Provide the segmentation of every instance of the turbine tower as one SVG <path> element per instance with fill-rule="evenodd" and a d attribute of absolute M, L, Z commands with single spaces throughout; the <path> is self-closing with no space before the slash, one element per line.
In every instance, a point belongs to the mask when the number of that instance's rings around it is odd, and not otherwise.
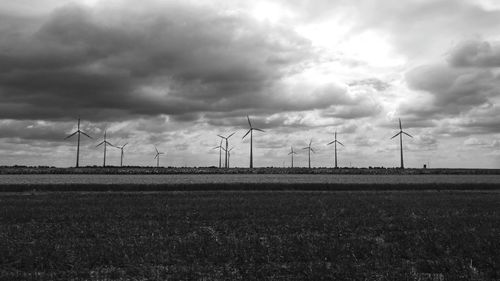
<path fill-rule="evenodd" d="M 337 143 L 343 146 L 344 146 L 341 142 L 337 140 L 337 131 L 335 131 L 335 139 L 329 143 L 327 144 L 329 145 L 334 144 L 335 158 L 335 169 L 339 168 L 338 167 L 337 162 Z"/>
<path fill-rule="evenodd" d="M 79 159 L 80 141 L 80 135 L 82 134 L 91 139 L 93 138 L 89 136 L 89 135 L 80 130 L 80 116 L 78 119 L 77 131 L 76 131 L 70 135 L 65 138 L 66 139 L 70 138 L 76 134 L 77 134 L 77 147 L 76 164 L 76 168 L 80 167 L 79 166 Z"/>
<path fill-rule="evenodd" d="M 401 169 L 404 169 L 403 152 L 403 147 L 402 138 L 403 134 L 404 134 L 412 138 L 414 138 L 411 135 L 403 131 L 401 123 L 401 121 L 399 118 L 399 123 L 400 131 L 395 135 L 390 139 L 392 139 L 399 135 L 400 137 L 400 149 L 401 165 Z"/>
<path fill-rule="evenodd" d="M 157 159 L 157 169 L 159 166 L 160 155 L 164 154 L 163 152 L 159 152 L 156 146 L 155 145 L 156 154 L 154 158 L 155 159 Z"/>
<path fill-rule="evenodd" d="M 264 131 L 258 128 L 253 127 L 250 120 L 249 116 L 247 116 L 248 123 L 250 128 L 249 129 L 242 139 L 244 139 L 250 132 L 250 168 L 253 168 L 253 132 L 254 130 L 264 132 Z"/>
<path fill-rule="evenodd" d="M 296 154 L 297 154 L 294 150 L 292 146 L 291 149 L 289 153 L 287 154 L 290 155 L 291 155 L 291 168 L 292 168 L 294 167 L 294 163 L 293 158 L 294 160 L 293 155 Z"/>
<path fill-rule="evenodd" d="M 127 143 L 121 146 L 122 147 L 116 146 L 115 147 L 121 150 L 120 165 L 121 168 L 123 165 L 124 148 L 128 143 Z"/>
<path fill-rule="evenodd" d="M 315 153 L 314 149 L 311 146 L 312 142 L 312 138 L 308 146 L 303 148 L 304 149 L 308 149 L 308 167 L 311 168 L 311 150 L 314 154 Z"/>
<path fill-rule="evenodd" d="M 237 132 L 234 132 L 232 133 L 226 137 L 222 136 L 223 135 L 218 135 L 220 138 L 225 140 L 225 150 L 224 148 L 225 154 L 225 168 L 228 168 L 228 140 L 231 136 L 235 134 Z"/>
<path fill-rule="evenodd" d="M 103 167 L 107 166 L 106 165 L 106 153 L 107 145 L 109 145 L 113 147 L 116 147 L 110 143 L 106 140 L 106 129 L 104 132 L 104 140 L 100 143 L 97 145 L 95 146 L 98 147 L 101 145 L 104 145 L 104 150 Z"/>
<path fill-rule="evenodd" d="M 214 147 L 213 149 L 219 149 L 219 168 L 221 168 L 221 153 L 223 148 L 222 145 L 222 140 L 221 138 L 219 146 Z"/>
<path fill-rule="evenodd" d="M 230 163 L 231 151 L 235 148 L 233 147 L 228 150 L 227 151 L 228 158 L 227 161 L 228 165 L 227 169 L 228 168 L 230 167 Z M 223 148 L 225 152 L 227 150 Z"/>

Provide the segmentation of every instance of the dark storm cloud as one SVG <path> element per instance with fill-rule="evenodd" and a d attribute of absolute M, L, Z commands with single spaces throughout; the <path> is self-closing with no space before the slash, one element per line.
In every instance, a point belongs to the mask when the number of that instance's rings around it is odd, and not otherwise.
<path fill-rule="evenodd" d="M 200 119 L 201 115 L 200 113 L 191 113 L 189 112 L 187 113 L 175 115 L 172 116 L 172 120 L 179 122 L 192 122 Z"/>
<path fill-rule="evenodd" d="M 355 119 L 373 116 L 375 116 L 381 112 L 383 108 L 381 104 L 377 101 L 363 94 L 359 94 L 355 95 L 349 92 L 345 92 L 341 94 L 336 94 L 336 100 L 334 104 L 321 112 L 321 117 L 333 117 L 345 119 Z"/>
<path fill-rule="evenodd" d="M 210 125 L 220 126 L 247 127 L 246 115 L 251 115 L 262 124 L 260 128 L 294 127 L 298 128 L 307 127 L 324 126 L 322 125 L 315 125 L 301 117 L 309 110 L 313 109 L 318 111 L 319 116 L 328 118 L 357 119 L 377 115 L 382 111 L 383 107 L 378 101 L 364 95 L 350 93 L 347 88 L 337 84 L 329 83 L 318 87 L 307 92 L 291 92 L 283 91 L 275 94 L 269 98 L 262 96 L 261 99 L 265 101 L 252 111 L 246 109 L 220 113 L 212 112 L 204 115 Z M 242 97 L 245 104 L 252 104 L 253 100 Z M 288 113 L 294 115 L 289 117 Z"/>
<path fill-rule="evenodd" d="M 35 140 L 39 140 L 51 142 L 62 142 L 66 136 L 60 129 L 65 129 L 69 131 L 71 129 L 71 125 L 65 123 L 63 124 L 50 123 L 35 121 L 30 121 L 24 120 L 20 121 L 14 120 L 4 120 L 0 122 L 0 138 L 11 139 L 22 139 L 30 141 Z"/>
<path fill-rule="evenodd" d="M 459 122 L 459 126 L 473 133 L 479 134 L 500 133 L 500 118 L 499 120 L 500 112 L 500 105 L 488 105 L 483 107 L 472 110 L 468 116 Z"/>
<path fill-rule="evenodd" d="M 442 65 L 428 65 L 416 68 L 406 74 L 406 81 L 411 89 L 416 90 L 424 91 L 431 94 L 430 100 L 420 104 L 406 104 L 401 111 L 414 114 L 418 116 L 429 118 L 433 116 L 454 116 L 463 113 L 465 113 L 478 106 L 489 103 L 492 98 L 500 94 L 500 78 L 488 69 L 460 69 Z"/>
<path fill-rule="evenodd" d="M 224 117 L 224 115 L 220 113 L 218 114 L 216 113 L 207 115 L 208 123 L 213 126 L 220 127 L 235 127 L 238 132 L 244 133 L 248 130 L 249 126 L 246 116 L 241 114 L 239 115 L 235 115 L 231 114 L 230 116 Z M 251 120 L 252 126 L 261 129 L 266 129 L 278 127 L 283 125 L 285 120 L 281 118 L 276 120 L 268 121 L 265 117 L 261 116 L 252 115 L 249 116 Z"/>
<path fill-rule="evenodd" d="M 498 117 L 494 119 L 486 118 L 475 119 L 469 120 L 465 120 L 459 124 L 461 126 L 466 129 L 470 133 L 479 134 L 483 134 L 500 133 L 500 121 L 498 121 Z"/>
<path fill-rule="evenodd" d="M 500 67 L 500 43 L 491 43 L 486 41 L 470 40 L 469 41 L 463 42 L 453 49 L 450 53 L 449 60 L 448 58 L 450 64 L 455 67 Z"/>
<path fill-rule="evenodd" d="M 308 42 L 289 30 L 257 22 L 246 16 L 219 13 L 213 8 L 147 1 L 148 9 L 132 9 L 103 6 L 88 8 L 73 4 L 58 8 L 46 18 L 39 19 L 39 27 L 33 30 L 12 26 L 12 35 L 0 38 L 0 97 L 2 101 L 0 118 L 33 119 L 39 118 L 54 119 L 73 117 L 78 113 L 94 120 L 105 120 L 131 117 L 135 115 L 153 115 L 162 114 L 177 115 L 179 120 L 196 120 L 200 113 L 239 110 L 266 107 L 268 112 L 280 110 L 282 97 L 270 91 L 277 80 L 311 57 Z M 287 106 L 290 110 L 305 110 L 317 107 L 319 103 L 312 102 L 290 101 Z"/>
<path fill-rule="evenodd" d="M 347 107 L 333 107 L 321 113 L 321 117 L 333 117 L 345 119 L 355 119 L 367 117 L 372 117 L 378 114 L 382 111 L 382 107 L 376 103 L 366 102 L 361 102 L 355 106 Z"/>
<path fill-rule="evenodd" d="M 431 150 L 435 150 L 437 148 L 438 142 L 438 141 L 435 136 L 427 134 L 422 134 L 424 135 L 419 135 L 414 137 L 415 139 L 414 144 L 417 145 L 418 145 L 419 149 Z"/>
<path fill-rule="evenodd" d="M 44 145 L 53 144 L 72 143 L 77 140 L 75 137 L 68 139 L 65 138 L 76 130 L 77 120 L 67 122 L 55 121 L 25 120 L 14 120 L 0 120 L 0 139 L 14 143 L 28 143 L 36 141 Z M 91 144 L 102 138 L 104 130 L 108 129 L 108 137 L 111 142 L 115 144 L 115 140 L 128 138 L 133 134 L 128 130 L 117 130 L 109 129 L 112 124 L 106 123 L 91 123 L 85 120 L 81 121 L 80 129 L 92 137 L 92 139 L 85 138 L 85 144 Z M 154 124 L 154 120 L 149 122 Z"/>
<path fill-rule="evenodd" d="M 500 78 L 494 68 L 499 62 L 498 57 L 500 53 L 495 45 L 484 41 L 473 40 L 461 42 L 448 53 L 447 65 L 426 65 L 415 68 L 405 75 L 409 88 L 427 93 L 429 96 L 421 96 L 421 98 L 402 105 L 399 110 L 410 119 L 418 119 L 431 121 L 436 128 L 434 131 L 439 134 L 459 137 L 474 134 L 485 134 L 498 133 L 500 126 L 498 119 L 498 98 L 500 94 Z M 443 118 L 452 118 L 449 124 L 438 126 L 435 121 Z"/>
<path fill-rule="evenodd" d="M 442 125 L 438 127 L 433 131 L 438 134 L 455 137 L 468 137 L 472 135 L 485 135 L 496 134 L 500 133 L 500 121 L 498 121 L 498 115 L 493 116 L 485 114 L 483 115 L 474 114 L 470 114 L 470 116 L 465 117 L 459 120 L 455 120 L 454 122 L 449 122 L 441 124 Z M 498 107 L 495 111 L 497 115 L 499 112 Z"/>

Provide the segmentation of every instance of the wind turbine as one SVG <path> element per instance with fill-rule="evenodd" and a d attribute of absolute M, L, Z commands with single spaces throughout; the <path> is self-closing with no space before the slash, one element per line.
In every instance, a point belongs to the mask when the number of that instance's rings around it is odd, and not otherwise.
<path fill-rule="evenodd" d="M 399 123 L 400 131 L 395 135 L 390 139 L 392 139 L 399 135 L 400 137 L 400 146 L 401 164 L 401 169 L 404 169 L 403 154 L 403 147 L 402 138 L 403 134 L 404 134 L 412 138 L 414 138 L 409 134 L 407 133 L 402 130 L 401 120 L 399 118 Z"/>
<path fill-rule="evenodd" d="M 77 131 L 76 131 L 70 135 L 65 138 L 66 139 L 70 138 L 76 134 L 78 135 L 77 138 L 77 149 L 76 164 L 77 169 L 79 166 L 79 159 L 80 141 L 80 135 L 82 134 L 86 136 L 91 139 L 93 138 L 89 136 L 89 135 L 80 130 L 80 116 L 78 119 Z"/>
<path fill-rule="evenodd" d="M 230 149 L 226 151 L 227 150 L 223 148 L 227 153 L 228 156 L 227 161 L 228 166 L 226 167 L 228 168 L 230 167 L 229 163 L 230 164 L 231 151 L 235 148 L 233 147 L 231 148 Z"/>
<path fill-rule="evenodd" d="M 234 132 L 232 133 L 226 137 L 225 137 L 221 135 L 217 135 L 221 138 L 225 140 L 225 150 L 224 148 L 225 154 L 225 168 L 228 168 L 228 140 L 231 136 L 235 134 L 237 132 Z"/>
<path fill-rule="evenodd" d="M 337 140 L 337 133 L 335 130 L 335 139 L 329 143 L 327 144 L 329 145 L 334 144 L 335 156 L 335 169 L 337 169 L 338 168 L 337 163 L 337 143 L 343 146 L 344 146 L 341 142 Z"/>
<path fill-rule="evenodd" d="M 157 167 L 159 167 L 159 165 L 160 155 L 164 154 L 163 152 L 159 152 L 156 146 L 155 145 L 156 154 L 154 158 L 155 159 L 157 159 Z"/>
<path fill-rule="evenodd" d="M 125 144 L 120 147 L 118 146 L 114 146 L 117 148 L 121 150 L 120 166 L 121 166 L 122 168 L 123 164 L 124 148 L 128 143 Z"/>
<path fill-rule="evenodd" d="M 223 148 L 222 145 L 222 140 L 221 138 L 219 146 L 214 147 L 213 149 L 219 149 L 219 168 L 221 168 L 221 153 Z"/>
<path fill-rule="evenodd" d="M 303 148 L 304 149 L 308 149 L 308 167 L 311 168 L 311 150 L 314 154 L 315 153 L 314 149 L 311 147 L 312 141 L 312 139 L 311 139 L 309 144 L 308 146 Z"/>
<path fill-rule="evenodd" d="M 96 147 L 100 147 L 99 146 L 104 144 L 104 154 L 103 167 L 107 166 L 106 165 L 106 151 L 107 145 L 109 145 L 113 147 L 116 147 L 113 144 L 109 143 L 106 139 L 106 129 L 104 132 L 104 140 L 100 143 L 97 145 L 96 146 Z"/>
<path fill-rule="evenodd" d="M 293 147 L 291 147 L 291 149 L 289 153 L 287 154 L 290 155 L 291 155 L 291 168 L 295 167 L 294 166 L 293 155 L 296 154 L 297 154 L 293 149 Z"/>
<path fill-rule="evenodd" d="M 249 116 L 247 116 L 248 123 L 250 128 L 249 129 L 242 139 L 244 139 L 250 132 L 250 168 L 253 168 L 253 130 L 264 132 L 264 131 L 258 128 L 253 127 L 250 120 Z"/>

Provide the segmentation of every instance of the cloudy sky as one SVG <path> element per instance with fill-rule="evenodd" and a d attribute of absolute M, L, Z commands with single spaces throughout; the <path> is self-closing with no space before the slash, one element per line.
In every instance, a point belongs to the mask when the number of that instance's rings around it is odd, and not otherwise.
<path fill-rule="evenodd" d="M 312 157 L 312 166 L 333 166 L 333 148 L 327 145 L 336 130 L 345 147 L 339 148 L 339 166 L 399 166 L 399 142 L 391 138 L 398 130 L 398 118 L 402 119 L 404 129 L 415 137 L 404 139 L 406 167 L 477 167 L 500 168 L 500 3 L 495 0 L 379 0 L 216 1 L 44 0 L 0 0 L 0 164 L 72 166 L 75 161 L 76 139 L 63 139 L 75 130 L 78 116 L 82 117 L 82 129 L 96 139 L 82 139 L 81 165 L 98 165 L 102 163 L 102 149 L 95 147 L 106 128 L 109 141 L 117 145 L 129 143 L 125 150 L 125 165 L 154 165 L 154 145 L 166 153 L 162 166 L 206 166 L 218 164 L 218 134 L 226 135 L 236 131 L 230 142 L 234 148 L 231 160 L 232 166 L 248 166 L 249 142 L 242 138 L 247 127 L 246 115 L 250 115 L 255 126 L 266 131 L 254 133 L 255 166 L 288 166 L 290 145 L 299 150 L 294 162 L 301 167 L 307 165 L 306 146 L 311 138 L 316 153 Z M 119 150 L 111 149 L 108 155 L 109 164 L 119 164 Z"/>

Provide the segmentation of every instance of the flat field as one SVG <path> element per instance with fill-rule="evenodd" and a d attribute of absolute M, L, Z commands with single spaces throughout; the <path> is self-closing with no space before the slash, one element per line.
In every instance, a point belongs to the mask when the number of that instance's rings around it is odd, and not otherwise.
<path fill-rule="evenodd" d="M 227 191 L 196 192 L 107 193 L 37 193 L 30 195 L 0 194 L 0 280 L 298 280 L 500 280 L 500 193 L 493 191 L 393 191 L 379 192 Z"/>
<path fill-rule="evenodd" d="M 403 174 L 399 175 L 367 174 L 155 174 L 38 174 L 2 174 L 0 178 L 0 192 L 47 191 L 145 191 L 220 190 L 315 190 L 415 190 L 500 190 L 500 174 Z"/>
<path fill-rule="evenodd" d="M 73 184 L 80 185 L 87 184 L 96 185 L 100 184 L 105 185 L 120 185 L 133 184 L 146 186 L 149 185 L 161 185 L 202 184 L 202 185 L 239 184 L 248 183 L 256 186 L 262 184 L 384 184 L 459 184 L 463 183 L 468 184 L 500 184 L 500 174 L 488 175 L 474 175 L 434 174 L 426 175 L 422 174 L 416 175 L 379 175 L 357 174 L 353 175 L 339 174 L 163 174 L 155 175 L 147 174 L 137 175 L 115 174 L 17 174 L 15 175 L 0 175 L 0 185 L 10 185 L 14 184 L 25 185 L 69 185 Z"/>

